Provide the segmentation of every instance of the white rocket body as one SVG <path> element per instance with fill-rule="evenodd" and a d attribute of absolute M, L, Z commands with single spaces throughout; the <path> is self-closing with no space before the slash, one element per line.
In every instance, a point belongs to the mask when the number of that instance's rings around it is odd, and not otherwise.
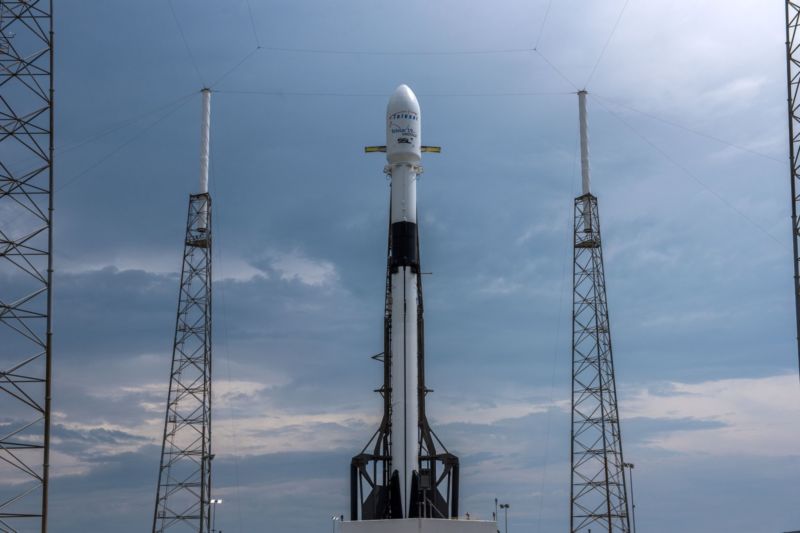
<path fill-rule="evenodd" d="M 408 86 L 400 85 L 392 96 L 387 107 L 387 137 L 386 141 L 387 171 L 391 178 L 391 212 L 390 221 L 392 233 L 391 285 L 392 295 L 391 346 L 392 468 L 398 472 L 403 513 L 408 513 L 412 480 L 419 463 L 418 340 L 418 292 L 419 268 L 417 236 L 416 182 L 421 169 L 421 123 L 420 108 L 416 97 Z"/>

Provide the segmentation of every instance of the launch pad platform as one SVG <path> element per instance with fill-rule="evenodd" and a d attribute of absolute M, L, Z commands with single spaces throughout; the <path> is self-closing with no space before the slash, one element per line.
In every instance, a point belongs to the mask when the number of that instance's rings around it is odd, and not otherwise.
<path fill-rule="evenodd" d="M 341 533 L 497 533 L 497 524 L 493 521 L 441 519 L 420 518 L 411 518 L 407 519 L 369 520 L 342 522 Z"/>

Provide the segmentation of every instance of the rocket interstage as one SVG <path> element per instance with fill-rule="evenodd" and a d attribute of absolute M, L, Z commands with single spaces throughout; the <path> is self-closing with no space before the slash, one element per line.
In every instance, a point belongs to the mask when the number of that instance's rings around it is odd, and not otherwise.
<path fill-rule="evenodd" d="M 385 152 L 387 161 L 385 172 L 390 176 L 391 190 L 384 338 L 384 384 L 380 391 L 384 399 L 384 414 L 381 426 L 361 454 L 354 458 L 351 467 L 351 520 L 419 517 L 448 518 L 458 516 L 458 458 L 448 452 L 429 427 L 425 413 L 424 352 L 422 283 L 420 277 L 420 267 L 416 196 L 417 177 L 422 171 L 421 152 L 438 152 L 439 148 L 422 146 L 421 141 L 421 113 L 417 98 L 408 86 L 401 84 L 390 98 L 387 108 L 385 146 L 367 148 L 366 152 Z"/>

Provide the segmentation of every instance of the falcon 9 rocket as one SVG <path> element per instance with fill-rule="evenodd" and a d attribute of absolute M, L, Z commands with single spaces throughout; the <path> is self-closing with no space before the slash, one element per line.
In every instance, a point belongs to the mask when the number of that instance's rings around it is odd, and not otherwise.
<path fill-rule="evenodd" d="M 458 512 L 458 458 L 448 452 L 430 428 L 425 413 L 425 397 L 429 391 L 424 385 L 424 358 L 423 313 L 416 198 L 417 178 L 422 173 L 421 152 L 439 152 L 438 148 L 421 145 L 421 112 L 416 96 L 408 86 L 401 84 L 390 98 L 387 108 L 385 146 L 367 147 L 366 152 L 386 152 L 387 165 L 384 170 L 391 180 L 386 302 L 384 321 L 384 386 L 379 390 L 384 400 L 384 414 L 381 426 L 367 445 L 351 464 L 351 520 L 424 517 L 435 518 L 457 517 Z"/>

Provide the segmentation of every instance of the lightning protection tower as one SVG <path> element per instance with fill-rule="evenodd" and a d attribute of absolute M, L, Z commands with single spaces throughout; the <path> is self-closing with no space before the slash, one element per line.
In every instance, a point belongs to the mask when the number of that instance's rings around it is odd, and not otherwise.
<path fill-rule="evenodd" d="M 212 234 L 211 201 L 208 189 L 209 136 L 210 116 L 210 90 L 202 90 L 202 105 L 200 193 L 190 195 L 186 229 L 172 362 L 152 533 L 160 533 L 168 531 L 206 533 L 210 531 L 211 448 L 212 308 Z"/>
<path fill-rule="evenodd" d="M 798 32 L 800 25 L 800 3 L 793 0 L 786 0 L 785 8 L 786 18 L 786 45 L 788 108 L 789 128 L 790 172 L 792 212 L 792 225 L 794 284 L 798 362 L 800 366 L 800 221 L 798 221 L 798 209 L 800 205 L 800 197 L 798 193 L 798 182 L 800 178 L 800 52 L 800 36 Z"/>
<path fill-rule="evenodd" d="M 604 273 L 597 198 L 590 191 L 590 184 L 585 90 L 580 91 L 579 99 L 582 181 L 582 195 L 574 200 L 573 325 L 572 411 L 571 434 L 571 504 L 570 533 L 604 532 L 611 533 L 630 533 L 630 528 L 623 460 Z"/>
<path fill-rule="evenodd" d="M 0 532 L 47 531 L 52 349 L 52 302 L 53 126 L 53 36 L 51 0 L 0 0 Z"/>

